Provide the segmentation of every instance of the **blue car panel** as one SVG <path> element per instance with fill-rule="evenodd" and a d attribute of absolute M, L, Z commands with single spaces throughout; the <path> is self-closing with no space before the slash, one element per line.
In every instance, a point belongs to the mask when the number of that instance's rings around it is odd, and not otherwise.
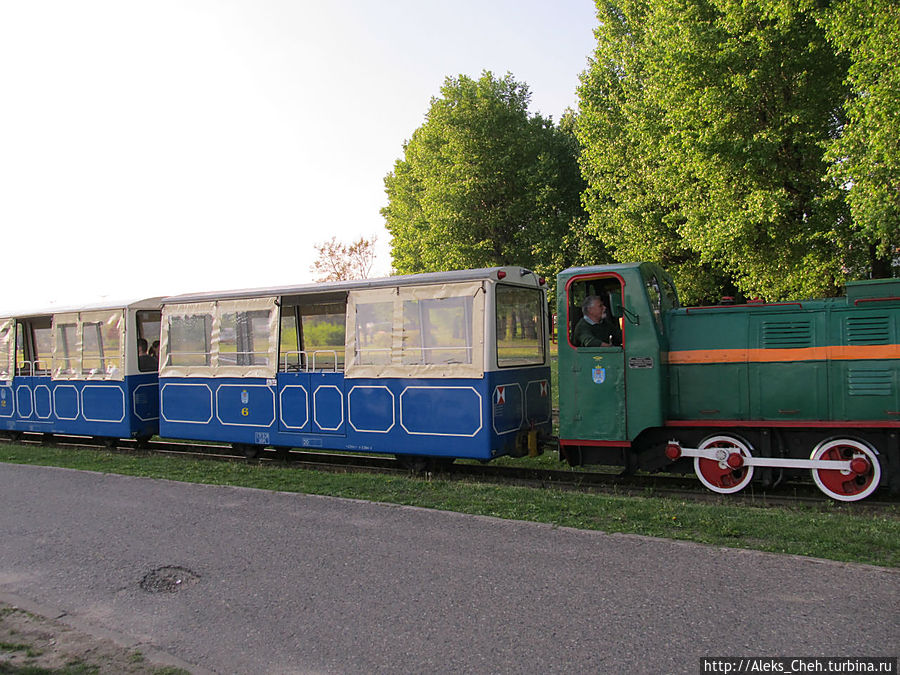
<path fill-rule="evenodd" d="M 147 438 L 158 433 L 158 390 L 156 373 L 128 376 L 122 381 L 106 381 L 52 380 L 50 376 L 17 376 L 10 384 L 0 386 L 0 427 L 10 431 L 33 432 L 121 438 Z"/>
<path fill-rule="evenodd" d="M 550 371 L 546 366 L 489 372 L 481 379 L 358 378 L 346 380 L 341 372 L 313 373 L 279 373 L 274 381 L 261 378 L 163 378 L 160 387 L 161 409 L 160 434 L 165 437 L 301 448 L 305 447 L 481 459 L 486 460 L 514 451 L 519 432 L 535 429 L 550 435 Z"/>

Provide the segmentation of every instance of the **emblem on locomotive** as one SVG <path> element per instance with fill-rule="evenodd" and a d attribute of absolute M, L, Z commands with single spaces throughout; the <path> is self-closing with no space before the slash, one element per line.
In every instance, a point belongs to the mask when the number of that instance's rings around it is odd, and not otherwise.
<path fill-rule="evenodd" d="M 592 370 L 592 376 L 593 382 L 597 384 L 601 384 L 605 382 L 606 376 L 606 371 L 605 367 L 594 367 Z"/>

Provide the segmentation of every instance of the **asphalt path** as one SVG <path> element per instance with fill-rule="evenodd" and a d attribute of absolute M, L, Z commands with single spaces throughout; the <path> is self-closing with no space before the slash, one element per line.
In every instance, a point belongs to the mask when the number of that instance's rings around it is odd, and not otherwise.
<path fill-rule="evenodd" d="M 900 642 L 900 574 L 895 570 L 526 523 L 350 500 L 181 483 L 51 468 L 0 464 L 0 591 L 78 619 L 83 626 L 156 648 L 203 671 L 222 673 L 699 673 L 704 656 L 896 656 Z"/>

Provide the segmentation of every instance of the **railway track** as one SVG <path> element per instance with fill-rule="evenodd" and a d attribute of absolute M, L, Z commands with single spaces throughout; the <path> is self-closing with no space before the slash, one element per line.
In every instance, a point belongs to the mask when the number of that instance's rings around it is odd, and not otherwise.
<path fill-rule="evenodd" d="M 117 440 L 57 435 L 25 434 L 15 442 L 30 444 L 97 448 L 103 447 L 121 452 L 157 453 L 222 461 L 268 463 L 279 462 L 305 469 L 333 472 L 439 476 L 442 480 L 463 480 L 502 485 L 515 485 L 545 489 L 556 489 L 624 496 L 648 496 L 718 504 L 764 507 L 787 506 L 802 504 L 845 509 L 849 512 L 893 512 L 900 503 L 900 499 L 883 488 L 871 498 L 858 502 L 837 504 L 828 500 L 811 483 L 789 482 L 764 490 L 753 483 L 740 493 L 725 496 L 714 493 L 702 487 L 693 475 L 651 474 L 624 475 L 620 473 L 566 468 L 552 469 L 473 463 L 461 461 L 436 464 L 425 458 L 403 463 L 393 456 L 312 451 L 263 449 L 256 458 L 249 459 L 229 445 L 205 443 L 158 441 L 140 444 L 128 439 Z"/>

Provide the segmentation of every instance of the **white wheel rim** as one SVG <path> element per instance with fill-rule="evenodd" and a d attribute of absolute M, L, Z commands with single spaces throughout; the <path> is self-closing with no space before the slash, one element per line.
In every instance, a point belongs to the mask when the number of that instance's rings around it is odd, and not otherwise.
<path fill-rule="evenodd" d="M 881 470 L 877 457 L 877 453 L 867 445 L 858 441 L 850 439 L 833 439 L 833 440 L 821 443 L 812 451 L 810 458 L 814 460 L 820 459 L 831 450 L 837 447 L 853 447 L 853 456 L 866 458 L 872 467 L 872 477 L 870 483 L 861 492 L 850 494 L 836 492 L 821 479 L 820 472 L 829 470 L 812 469 L 811 473 L 816 485 L 823 493 L 836 500 L 846 502 L 857 501 L 865 498 L 872 494 L 878 487 L 880 482 Z"/>
<path fill-rule="evenodd" d="M 742 490 L 752 479 L 754 468 L 750 466 L 741 467 L 746 473 L 738 483 L 732 486 L 720 486 L 708 480 L 701 470 L 701 461 L 712 461 L 695 456 L 694 463 L 695 473 L 700 480 L 708 489 L 721 494 L 730 494 Z M 699 449 L 706 449 L 712 447 L 736 447 L 743 456 L 748 458 L 752 456 L 750 448 L 746 443 L 730 436 L 714 436 L 705 440 L 700 444 Z M 726 470 L 725 462 L 719 462 L 719 467 Z M 730 467 L 726 467 L 730 471 L 735 471 Z"/>

